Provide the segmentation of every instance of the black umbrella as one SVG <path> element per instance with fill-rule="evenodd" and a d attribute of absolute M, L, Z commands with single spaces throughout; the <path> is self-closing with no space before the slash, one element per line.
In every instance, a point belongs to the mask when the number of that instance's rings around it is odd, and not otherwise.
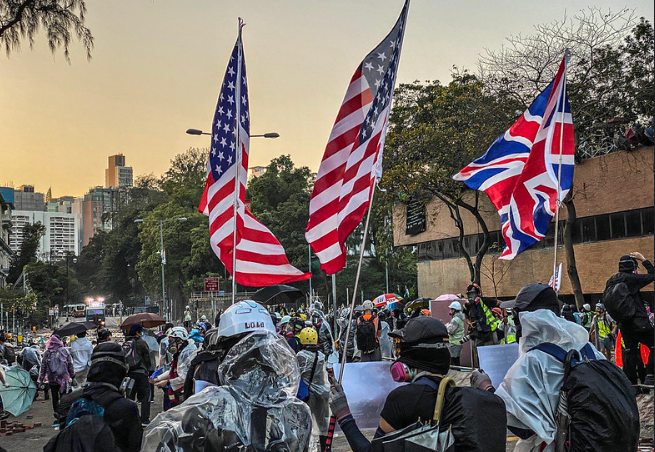
<path fill-rule="evenodd" d="M 252 300 L 268 305 L 283 304 L 294 303 L 305 296 L 302 291 L 294 287 L 287 285 L 280 284 L 276 285 L 271 285 L 260 289 L 252 295 Z"/>
<path fill-rule="evenodd" d="M 425 308 L 429 307 L 429 302 L 430 304 L 431 299 L 427 297 L 423 297 L 412 301 L 409 303 L 405 305 L 405 309 L 410 309 Z"/>
<path fill-rule="evenodd" d="M 81 332 L 85 332 L 90 329 L 94 329 L 98 326 L 92 322 L 71 322 L 63 327 L 54 331 L 54 333 L 62 337 L 76 335 Z"/>

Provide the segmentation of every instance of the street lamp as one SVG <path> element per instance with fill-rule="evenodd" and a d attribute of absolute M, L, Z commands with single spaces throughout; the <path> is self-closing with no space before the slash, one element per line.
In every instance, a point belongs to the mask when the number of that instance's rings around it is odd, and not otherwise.
<path fill-rule="evenodd" d="M 69 287 L 70 280 L 69 279 L 69 261 L 70 253 L 66 253 L 66 273 L 67 277 L 66 298 L 67 305 L 66 308 L 66 321 L 69 322 L 69 318 L 70 306 Z M 77 263 L 77 258 L 73 257 L 73 264 Z"/>
<path fill-rule="evenodd" d="M 160 230 L 160 249 L 161 263 L 162 285 L 162 299 L 163 303 L 164 317 L 168 320 L 167 314 L 168 314 L 166 301 L 165 294 L 165 277 L 164 268 L 166 261 L 165 252 L 163 242 L 163 222 L 178 221 L 182 222 L 187 221 L 187 217 L 181 217 L 179 218 L 172 218 L 160 220 L 138 219 L 134 220 L 134 223 L 153 222 L 159 222 Z"/>
<path fill-rule="evenodd" d="M 271 138 L 278 138 L 280 135 L 276 132 L 268 132 L 270 133 L 259 134 L 249 135 L 250 138 L 256 137 Z M 196 129 L 188 129 L 187 128 L 186 133 L 192 135 L 211 135 L 211 133 L 207 132 L 203 132 L 202 130 Z"/>

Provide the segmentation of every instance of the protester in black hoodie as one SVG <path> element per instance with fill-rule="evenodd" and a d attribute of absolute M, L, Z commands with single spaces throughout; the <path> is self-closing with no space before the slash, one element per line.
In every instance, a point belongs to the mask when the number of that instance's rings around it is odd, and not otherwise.
<path fill-rule="evenodd" d="M 143 432 L 136 404 L 122 395 L 118 390 L 127 373 L 124 356 L 121 346 L 112 342 L 105 342 L 96 346 L 91 357 L 91 365 L 87 378 L 88 382 L 81 391 L 76 391 L 67 395 L 62 398 L 57 411 L 60 425 L 64 426 L 71 406 L 74 402 L 82 397 L 90 399 L 104 408 L 103 419 L 110 428 L 113 434 L 115 445 L 123 452 L 139 452 Z M 56 436 L 48 444 L 54 444 Z"/>
<path fill-rule="evenodd" d="M 640 289 L 652 283 L 655 277 L 653 264 L 644 258 L 641 253 L 635 252 L 620 257 L 618 272 L 609 278 L 606 284 L 606 295 L 611 287 L 624 282 L 633 301 L 634 314 L 629 321 L 620 321 L 619 326 L 625 347 L 624 356 L 624 372 L 633 385 L 637 383 L 637 364 L 640 357 L 640 343 L 650 348 L 650 353 L 646 369 L 646 376 L 643 383 L 653 386 L 654 360 L 653 346 L 654 342 L 654 331 L 640 293 Z M 638 262 L 642 263 L 643 267 L 647 270 L 647 274 L 637 274 Z M 654 306 L 650 306 L 651 312 Z"/>

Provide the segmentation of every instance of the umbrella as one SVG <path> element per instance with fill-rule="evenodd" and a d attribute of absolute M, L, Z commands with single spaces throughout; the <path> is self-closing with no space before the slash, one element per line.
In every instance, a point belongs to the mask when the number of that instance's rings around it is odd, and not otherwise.
<path fill-rule="evenodd" d="M 431 299 L 427 297 L 423 297 L 414 300 L 409 303 L 404 307 L 407 309 L 414 309 L 425 308 L 429 307 L 429 302 L 430 304 Z"/>
<path fill-rule="evenodd" d="M 5 371 L 5 380 L 9 387 L 0 386 L 0 397 L 3 403 L 4 409 L 13 415 L 18 416 L 29 409 L 33 401 L 37 389 L 35 383 L 31 380 L 29 372 L 20 367 L 14 366 Z"/>
<path fill-rule="evenodd" d="M 302 291 L 292 286 L 281 284 L 271 285 L 260 289 L 252 295 L 252 300 L 263 304 L 270 305 L 294 303 L 305 296 Z"/>
<path fill-rule="evenodd" d="M 166 323 L 163 317 L 153 313 L 145 312 L 143 313 L 135 314 L 128 317 L 123 321 L 121 325 L 121 329 L 125 329 L 129 328 L 132 324 L 140 323 L 146 328 L 151 328 L 162 325 Z"/>
<path fill-rule="evenodd" d="M 63 327 L 54 331 L 54 333 L 59 335 L 60 337 L 76 335 L 81 332 L 85 332 L 90 329 L 94 329 L 98 326 L 92 322 L 71 322 Z"/>
<path fill-rule="evenodd" d="M 401 300 L 402 298 L 395 294 L 391 293 L 386 293 L 388 294 L 383 294 L 375 298 L 374 303 L 376 308 L 377 307 L 383 307 Z"/>
<path fill-rule="evenodd" d="M 443 294 L 436 298 L 435 301 L 463 301 L 463 299 L 458 296 L 454 294 Z"/>

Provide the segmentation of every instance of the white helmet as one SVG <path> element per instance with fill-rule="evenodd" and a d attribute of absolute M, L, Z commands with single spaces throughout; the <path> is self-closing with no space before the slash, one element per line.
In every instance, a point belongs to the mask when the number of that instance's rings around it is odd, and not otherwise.
<path fill-rule="evenodd" d="M 289 315 L 286 315 L 280 319 L 280 324 L 283 325 L 289 323 L 289 322 L 291 318 Z"/>
<path fill-rule="evenodd" d="M 184 308 L 188 310 L 189 308 L 190 310 L 190 305 L 189 307 L 188 305 Z"/>
<path fill-rule="evenodd" d="M 372 301 L 370 300 L 365 300 L 362 305 L 362 309 L 365 310 L 372 310 L 374 309 L 374 305 Z"/>
<path fill-rule="evenodd" d="M 202 315 L 200 319 L 200 320 L 205 321 L 207 321 L 207 317 L 204 315 Z"/>
<path fill-rule="evenodd" d="M 223 314 L 220 319 L 219 326 L 219 338 L 230 337 L 238 334 L 264 330 L 275 333 L 275 329 L 270 314 L 263 306 L 252 300 L 245 300 L 236 303 L 229 307 Z"/>
<path fill-rule="evenodd" d="M 457 301 L 453 301 L 448 307 L 455 310 L 460 311 L 462 310 L 462 308 L 461 304 Z"/>
<path fill-rule="evenodd" d="M 179 339 L 187 340 L 188 338 L 188 334 L 187 330 L 183 327 L 177 326 L 179 327 L 174 327 L 169 330 L 167 334 L 168 337 L 181 338 Z"/>
<path fill-rule="evenodd" d="M 583 304 L 583 306 L 582 306 L 585 311 L 590 311 L 591 308 L 589 304 Z"/>

